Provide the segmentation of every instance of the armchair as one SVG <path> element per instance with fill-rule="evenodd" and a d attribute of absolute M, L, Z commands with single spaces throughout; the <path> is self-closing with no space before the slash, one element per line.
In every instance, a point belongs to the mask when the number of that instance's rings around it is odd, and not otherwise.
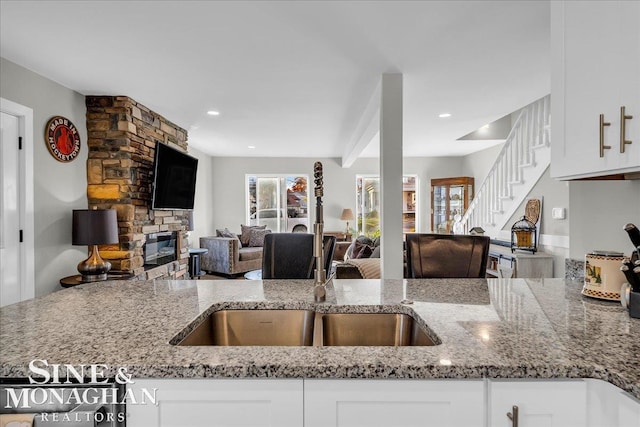
<path fill-rule="evenodd" d="M 208 249 L 208 252 L 202 256 L 202 263 L 201 268 L 207 272 L 220 273 L 227 275 L 235 275 L 247 272 L 253 270 L 259 270 L 262 265 L 262 247 L 244 247 L 240 248 L 240 243 L 237 238 L 217 237 L 200 237 L 200 247 Z"/>

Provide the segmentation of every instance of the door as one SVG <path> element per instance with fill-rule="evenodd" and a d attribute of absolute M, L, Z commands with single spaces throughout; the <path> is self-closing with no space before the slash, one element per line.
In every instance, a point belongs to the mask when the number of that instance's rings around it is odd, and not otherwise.
<path fill-rule="evenodd" d="M 2 112 L 0 122 L 0 145 L 1 149 L 0 168 L 0 207 L 2 214 L 0 220 L 0 307 L 21 301 L 20 279 L 19 275 L 20 255 L 19 185 L 19 158 L 18 153 L 19 121 L 18 117 Z"/>
<path fill-rule="evenodd" d="M 381 205 L 380 180 L 379 176 L 356 175 L 356 224 L 357 234 L 364 235 L 372 238 L 380 235 L 380 214 Z M 419 214 L 418 208 L 419 204 L 418 195 L 418 177 L 415 175 L 403 175 L 403 192 L 402 196 L 403 208 L 403 233 L 408 233 L 419 232 L 419 224 L 417 221 Z"/>
<path fill-rule="evenodd" d="M 156 389 L 156 403 L 134 404 L 129 400 L 127 404 L 127 426 L 164 427 L 246 426 L 259 427 L 298 427 L 303 425 L 303 379 L 140 379 L 128 387 L 133 396 L 141 396 L 144 388 L 148 391 Z"/>
<path fill-rule="evenodd" d="M 306 233 L 309 229 L 308 200 L 308 192 L 307 183 L 309 178 L 305 175 L 280 175 L 266 176 L 247 175 L 249 226 L 264 225 L 273 232 L 295 232 Z"/>
<path fill-rule="evenodd" d="M 267 228 L 275 232 L 284 232 L 285 228 L 285 218 L 283 214 L 282 206 L 280 182 L 279 178 L 263 177 L 258 177 L 256 180 L 257 204 L 257 210 L 254 217 L 252 215 L 250 225 L 266 225 Z"/>
<path fill-rule="evenodd" d="M 482 380 L 365 380 L 305 379 L 304 392 L 305 407 L 304 416 L 304 427 L 387 427 L 391 426 L 422 427 L 428 426 L 449 427 L 480 426 L 484 425 L 484 397 Z"/>
<path fill-rule="evenodd" d="M 581 380 L 560 380 L 556 381 L 522 380 L 489 380 L 489 427 L 508 427 L 515 425 L 522 427 L 583 427 L 587 425 L 587 394 L 586 383 Z M 517 424 L 510 420 L 506 413 L 514 414 L 513 406 L 518 406 L 518 419 Z"/>

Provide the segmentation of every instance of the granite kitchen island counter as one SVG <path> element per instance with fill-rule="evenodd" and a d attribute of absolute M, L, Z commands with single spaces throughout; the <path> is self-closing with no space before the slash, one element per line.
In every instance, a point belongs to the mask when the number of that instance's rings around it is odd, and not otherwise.
<path fill-rule="evenodd" d="M 640 368 L 636 359 L 640 353 L 640 319 L 631 319 L 619 303 L 596 300 L 580 295 L 581 283 L 555 279 L 440 280 L 334 280 L 328 291 L 327 303 L 313 303 L 313 281 L 235 281 L 114 281 L 82 285 L 0 309 L 0 377 L 27 377 L 29 361 L 44 358 L 50 364 L 105 364 L 111 373 L 121 366 L 136 378 L 461 378 L 593 378 L 606 380 L 640 398 Z M 441 343 L 426 347 L 267 347 L 175 346 L 170 343 L 211 312 L 223 309 L 258 309 L 263 308 L 313 309 L 320 312 L 398 312 L 414 315 Z"/>

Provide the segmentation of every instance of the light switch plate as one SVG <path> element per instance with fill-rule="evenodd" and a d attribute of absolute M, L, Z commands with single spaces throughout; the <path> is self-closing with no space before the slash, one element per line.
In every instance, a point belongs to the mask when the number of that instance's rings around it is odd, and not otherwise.
<path fill-rule="evenodd" d="M 555 219 L 565 219 L 566 215 L 565 212 L 565 208 L 552 208 L 552 218 Z"/>

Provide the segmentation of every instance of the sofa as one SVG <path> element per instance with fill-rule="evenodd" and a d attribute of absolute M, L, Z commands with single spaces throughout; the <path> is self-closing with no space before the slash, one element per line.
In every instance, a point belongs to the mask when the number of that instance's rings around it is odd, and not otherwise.
<path fill-rule="evenodd" d="M 336 266 L 335 273 L 337 279 L 373 279 L 380 278 L 380 239 L 376 238 L 372 239 L 364 236 L 359 236 L 353 241 L 345 251 L 344 258 L 339 260 Z M 403 274 L 406 279 L 407 276 L 406 249 L 404 252 L 404 265 Z"/>
<path fill-rule="evenodd" d="M 379 246 L 380 242 L 379 238 L 373 239 L 363 236 L 358 236 L 353 242 L 343 242 L 349 244 L 345 247 L 341 248 L 340 254 L 338 255 L 339 259 L 333 258 L 338 261 L 335 271 L 337 279 L 360 279 L 364 278 L 362 273 L 366 271 L 370 272 L 368 278 L 379 278 L 379 257 L 380 251 Z M 369 262 L 361 263 L 355 260 L 370 259 L 376 259 Z M 377 263 L 377 268 L 372 268 L 373 263 Z M 338 247 L 335 251 L 338 252 Z"/>

